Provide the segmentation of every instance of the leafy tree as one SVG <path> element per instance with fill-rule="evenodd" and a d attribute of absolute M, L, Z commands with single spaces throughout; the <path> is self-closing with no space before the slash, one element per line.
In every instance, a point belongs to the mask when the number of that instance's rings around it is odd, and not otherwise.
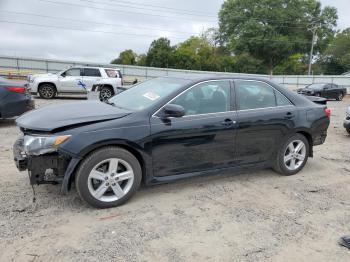
<path fill-rule="evenodd" d="M 146 61 L 147 57 L 146 54 L 142 54 L 138 55 L 136 59 L 137 61 L 137 65 L 140 66 L 146 66 Z"/>
<path fill-rule="evenodd" d="M 198 37 L 191 37 L 191 38 L 180 44 L 177 47 L 174 54 L 174 64 L 175 68 L 187 69 L 198 70 L 213 70 L 210 60 L 213 56 L 213 52 L 212 48 L 206 39 Z"/>
<path fill-rule="evenodd" d="M 235 58 L 234 67 L 234 72 L 241 73 L 250 73 L 255 74 L 253 73 L 258 73 L 262 74 L 266 72 L 266 68 L 262 60 L 255 58 L 248 53 L 245 52 L 238 55 L 233 58 Z"/>
<path fill-rule="evenodd" d="M 223 5 L 219 15 L 219 26 L 221 43 L 228 46 L 236 55 L 247 53 L 254 58 L 261 61 L 267 68 L 271 75 L 275 66 L 295 53 L 300 53 L 305 54 L 309 50 L 312 37 L 312 32 L 307 29 L 317 25 L 319 38 L 324 43 L 333 36 L 337 18 L 336 9 L 331 7 L 321 8 L 321 4 L 316 0 L 226 0 Z M 325 47 L 319 44 L 315 47 L 316 53 Z"/>
<path fill-rule="evenodd" d="M 113 60 L 111 63 L 114 64 L 133 65 L 137 64 L 136 63 L 136 60 L 137 54 L 132 51 L 134 50 L 129 49 L 122 52 L 121 52 L 118 58 Z"/>
<path fill-rule="evenodd" d="M 300 75 L 307 74 L 308 70 L 308 65 L 307 58 L 302 54 L 295 54 L 290 56 L 275 67 L 274 73 L 278 75 L 286 74 L 287 75 Z"/>
<path fill-rule="evenodd" d="M 343 68 L 343 71 L 350 71 L 350 27 L 342 32 L 336 35 L 336 36 L 329 46 L 325 51 L 326 61 L 328 58 L 328 62 L 338 64 L 340 68 Z"/>
<path fill-rule="evenodd" d="M 151 44 L 147 54 L 146 61 L 146 65 L 149 66 L 154 67 L 167 68 L 172 66 L 172 60 L 174 49 L 170 44 L 170 40 L 166 38 L 160 38 L 158 39 L 153 41 Z"/>

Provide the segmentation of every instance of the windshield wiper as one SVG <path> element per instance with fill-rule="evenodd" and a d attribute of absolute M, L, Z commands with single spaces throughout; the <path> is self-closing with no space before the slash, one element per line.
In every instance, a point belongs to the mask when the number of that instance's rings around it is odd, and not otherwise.
<path fill-rule="evenodd" d="M 104 100 L 103 102 L 109 105 L 116 106 L 114 102 L 110 102 L 109 100 Z"/>
<path fill-rule="evenodd" d="M 107 100 L 103 101 L 103 102 L 109 105 L 111 105 L 118 108 L 123 109 L 125 109 L 121 107 L 116 105 L 114 102 L 110 102 L 109 100 Z"/>

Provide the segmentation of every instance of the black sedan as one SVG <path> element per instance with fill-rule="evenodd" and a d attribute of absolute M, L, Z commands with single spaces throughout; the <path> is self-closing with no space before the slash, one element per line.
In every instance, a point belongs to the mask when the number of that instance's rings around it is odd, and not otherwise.
<path fill-rule="evenodd" d="M 305 87 L 297 90 L 298 93 L 301 94 L 309 96 L 314 96 L 323 97 L 329 99 L 335 99 L 339 101 L 341 101 L 343 98 L 347 93 L 347 89 L 345 88 L 340 87 L 335 84 L 319 83 L 317 84 L 312 84 Z"/>
<path fill-rule="evenodd" d="M 34 103 L 24 84 L 14 82 L 7 80 L 4 78 L 0 77 L 0 119 L 12 118 L 20 115 L 34 108 Z"/>
<path fill-rule="evenodd" d="M 313 156 L 313 146 L 322 144 L 326 140 L 330 111 L 325 106 L 316 104 L 301 96 L 267 80 L 251 78 L 192 78 L 188 76 L 182 78 L 157 78 L 139 84 L 115 96 L 106 102 L 90 101 L 41 108 L 18 119 L 17 123 L 24 135 L 14 145 L 14 158 L 19 170 L 29 170 L 31 184 L 62 183 L 62 193 L 66 192 L 74 181 L 80 197 L 93 206 L 101 208 L 117 206 L 128 200 L 135 192 L 142 182 L 147 185 L 162 183 L 184 178 L 254 166 L 261 168 L 273 167 L 281 175 L 293 175 L 300 171 L 306 163 L 308 158 Z"/>

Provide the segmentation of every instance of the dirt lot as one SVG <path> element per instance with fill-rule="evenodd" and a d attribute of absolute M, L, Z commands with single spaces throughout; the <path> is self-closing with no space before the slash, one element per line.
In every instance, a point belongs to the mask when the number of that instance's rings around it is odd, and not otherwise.
<path fill-rule="evenodd" d="M 118 208 L 103 210 L 92 209 L 81 202 L 74 189 L 66 196 L 59 195 L 59 187 L 50 185 L 36 186 L 37 202 L 32 204 L 32 192 L 26 173 L 17 171 L 12 160 L 12 146 L 19 132 L 13 121 L 0 121 L 0 251 L 0 261 L 205 261 L 349 261 L 350 251 L 337 244 L 339 237 L 350 233 L 350 148 L 350 137 L 342 127 L 346 107 L 350 102 L 349 96 L 344 102 L 329 101 L 329 106 L 332 110 L 332 119 L 327 142 L 322 146 L 315 148 L 315 157 L 310 160 L 302 172 L 293 177 L 281 177 L 269 169 L 256 172 L 230 173 L 141 189 L 126 205 Z M 50 102 L 37 99 L 37 106 L 44 106 L 53 103 L 68 103 L 77 99 L 58 99 Z"/>

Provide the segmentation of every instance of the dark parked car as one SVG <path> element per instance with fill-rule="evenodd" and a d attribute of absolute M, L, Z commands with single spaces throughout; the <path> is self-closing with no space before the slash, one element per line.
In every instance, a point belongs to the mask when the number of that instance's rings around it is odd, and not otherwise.
<path fill-rule="evenodd" d="M 301 94 L 309 96 L 316 96 L 323 97 L 329 99 L 335 99 L 339 101 L 341 101 L 343 98 L 347 93 L 347 92 L 346 88 L 339 87 L 338 85 L 334 84 L 329 84 L 325 83 L 325 84 L 320 83 L 318 84 L 312 84 L 305 87 L 297 90 L 298 93 Z"/>
<path fill-rule="evenodd" d="M 27 111 L 28 111 L 34 108 L 34 100 L 32 100 L 30 95 L 27 90 L 24 84 L 14 82 L 7 80 L 4 78 L 0 77 L 0 119 L 12 118 L 20 115 Z"/>
<path fill-rule="evenodd" d="M 17 123 L 24 135 L 14 145 L 14 158 L 19 170 L 29 170 L 31 184 L 62 183 L 62 192 L 66 193 L 73 181 L 81 198 L 93 206 L 101 208 L 117 206 L 123 203 L 133 195 L 142 182 L 147 185 L 161 183 L 226 170 L 253 166 L 261 168 L 272 167 L 282 175 L 293 175 L 300 171 L 306 163 L 308 158 L 313 156 L 313 146 L 323 144 L 326 138 L 330 112 L 325 106 L 318 105 L 301 96 L 267 80 L 239 78 L 193 78 L 187 76 L 183 78 L 157 78 L 139 84 L 115 96 L 105 103 L 96 101 L 88 101 L 41 108 L 18 119 Z"/>

